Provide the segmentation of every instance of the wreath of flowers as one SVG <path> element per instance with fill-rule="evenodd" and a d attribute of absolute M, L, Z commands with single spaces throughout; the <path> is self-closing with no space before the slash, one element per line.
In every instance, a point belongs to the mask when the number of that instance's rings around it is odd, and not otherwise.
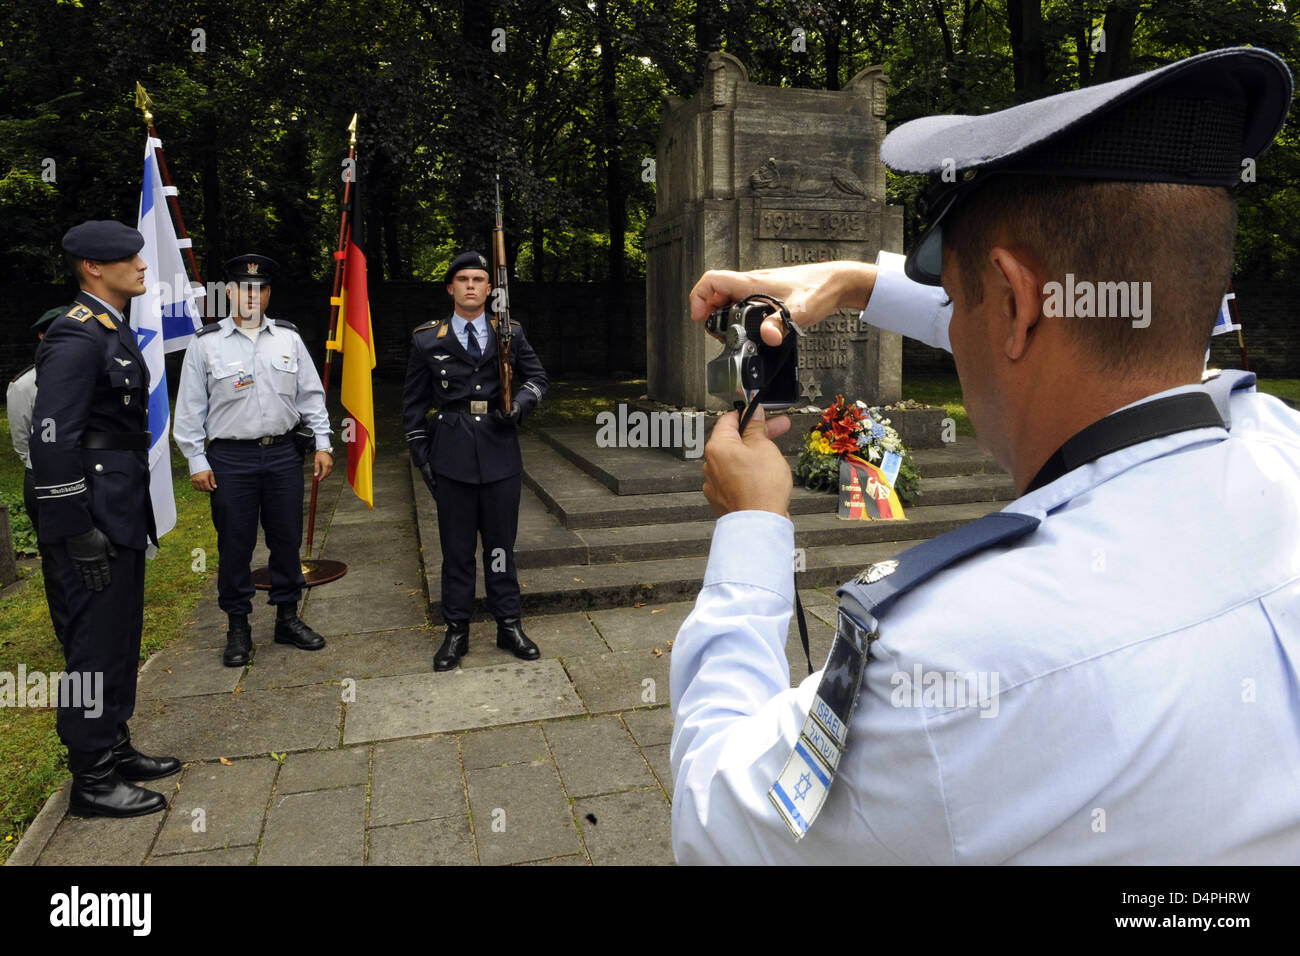
<path fill-rule="evenodd" d="M 806 436 L 796 467 L 796 476 L 811 490 L 839 491 L 840 462 L 845 455 L 853 454 L 877 466 L 881 464 L 887 451 L 898 454 L 902 463 L 893 487 L 903 504 L 910 505 L 920 494 L 920 476 L 912 456 L 880 406 L 868 406 L 863 402 L 848 404 L 842 395 L 837 395 L 835 403 L 825 410 Z"/>

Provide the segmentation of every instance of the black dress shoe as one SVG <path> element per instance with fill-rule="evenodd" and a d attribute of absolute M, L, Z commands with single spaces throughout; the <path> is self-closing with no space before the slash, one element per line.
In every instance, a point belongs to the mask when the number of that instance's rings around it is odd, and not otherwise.
<path fill-rule="evenodd" d="M 252 648 L 251 631 L 246 615 L 230 614 L 228 618 L 227 645 L 222 658 L 224 665 L 228 667 L 240 667 L 248 664 Z"/>
<path fill-rule="evenodd" d="M 469 643 L 469 627 L 468 622 L 448 622 L 445 639 L 441 647 L 434 656 L 434 671 L 446 671 L 454 669 L 458 664 L 460 658 L 468 653 Z"/>
<path fill-rule="evenodd" d="M 516 618 L 498 619 L 497 646 L 502 649 L 509 650 L 517 657 L 524 660 L 537 660 L 540 656 L 540 650 L 526 635 L 522 629 L 520 619 Z"/>
<path fill-rule="evenodd" d="M 181 769 L 181 762 L 173 757 L 152 757 L 139 753 L 131 744 L 128 728 L 125 724 L 119 724 L 118 735 L 113 747 L 113 754 L 116 761 L 118 774 L 126 781 L 144 781 L 162 778 L 175 773 Z"/>
<path fill-rule="evenodd" d="M 275 643 L 292 644 L 302 650 L 319 650 L 325 646 L 325 640 L 306 624 L 299 619 L 296 613 L 296 604 L 282 604 L 278 606 L 274 638 Z"/>
<path fill-rule="evenodd" d="M 69 797 L 69 813 L 78 816 L 130 817 L 150 814 L 167 808 L 167 799 L 163 794 L 128 783 L 117 771 L 116 761 L 112 748 L 101 751 L 69 751 L 69 767 L 73 774 L 73 783 Z"/>

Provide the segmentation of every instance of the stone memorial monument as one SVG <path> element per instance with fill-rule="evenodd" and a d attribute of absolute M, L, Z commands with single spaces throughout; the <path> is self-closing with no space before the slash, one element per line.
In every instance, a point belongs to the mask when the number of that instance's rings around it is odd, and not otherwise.
<path fill-rule="evenodd" d="M 710 53 L 701 90 L 688 101 L 669 97 L 656 147 L 656 215 L 648 222 L 644 237 L 647 265 L 647 368 L 649 400 L 675 406 L 717 410 L 727 406 L 706 391 L 705 365 L 722 347 L 689 318 L 688 293 L 699 276 L 708 269 L 748 270 L 835 259 L 874 261 L 878 249 L 902 250 L 902 209 L 885 203 L 885 172 L 878 155 L 885 128 L 886 77 L 880 67 L 866 68 L 836 92 L 758 86 L 750 82 L 744 64 L 726 53 Z M 800 342 L 799 375 L 804 404 L 828 405 L 837 393 L 878 405 L 901 399 L 901 337 L 865 326 L 856 311 L 842 311 L 823 320 Z"/>

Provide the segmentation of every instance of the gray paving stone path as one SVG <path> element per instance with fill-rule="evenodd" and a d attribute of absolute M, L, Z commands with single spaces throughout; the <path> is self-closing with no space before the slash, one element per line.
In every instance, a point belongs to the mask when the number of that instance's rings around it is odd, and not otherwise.
<path fill-rule="evenodd" d="M 167 812 L 124 821 L 65 817 L 66 794 L 56 793 L 9 862 L 45 865 L 281 865 L 670 864 L 671 714 L 668 708 L 671 643 L 692 602 L 627 607 L 526 618 L 525 628 L 542 649 L 542 660 L 525 664 L 495 647 L 492 621 L 472 624 L 470 652 L 456 672 L 433 673 L 432 658 L 444 630 L 429 623 L 410 472 L 404 450 L 382 450 L 375 467 L 376 508 L 369 514 L 337 474 L 321 488 L 314 554 L 347 562 L 348 575 L 307 595 L 300 613 L 329 643 L 318 653 L 272 644 L 274 613 L 263 604 L 254 612 L 254 660 L 241 670 L 221 666 L 225 620 L 209 592 L 181 639 L 142 667 L 133 737 L 145 752 L 174 754 L 186 762 L 181 774 L 148 785 L 170 797 Z M 828 591 L 804 591 L 815 662 L 825 658 L 832 634 L 834 602 Z M 795 682 L 806 672 L 797 638 L 788 650 Z"/>

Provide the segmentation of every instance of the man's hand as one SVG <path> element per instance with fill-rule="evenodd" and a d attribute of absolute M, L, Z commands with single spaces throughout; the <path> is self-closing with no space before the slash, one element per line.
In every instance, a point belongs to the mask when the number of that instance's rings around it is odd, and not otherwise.
<path fill-rule="evenodd" d="M 432 496 L 436 499 L 436 481 L 431 464 L 426 463 L 418 467 L 424 481 Z"/>
<path fill-rule="evenodd" d="M 322 450 L 316 450 L 314 460 L 314 478 L 317 480 L 324 480 L 332 472 L 333 466 L 333 458 L 330 453 Z"/>
<path fill-rule="evenodd" d="M 717 270 L 706 272 L 695 285 L 689 296 L 692 321 L 703 321 L 713 311 L 757 293 L 772 295 L 786 303 L 796 326 L 808 328 L 842 308 L 864 309 L 874 287 L 876 267 L 865 262 L 837 261 L 752 271 L 743 273 Z M 774 314 L 763 321 L 762 334 L 764 342 L 771 346 L 779 345 L 785 333 L 779 317 Z"/>
<path fill-rule="evenodd" d="M 499 408 L 495 408 L 492 413 L 494 420 L 500 424 L 507 425 L 511 427 L 517 427 L 520 423 L 522 419 L 522 407 L 516 402 L 512 402 L 511 408 L 510 412 L 506 412 Z"/>
<path fill-rule="evenodd" d="M 93 526 L 88 532 L 67 538 L 67 548 L 75 570 L 83 586 L 88 590 L 101 591 L 111 583 L 111 577 L 109 560 L 116 557 L 116 552 L 106 535 Z"/>
<path fill-rule="evenodd" d="M 213 470 L 206 470 L 191 475 L 191 482 L 193 487 L 197 490 L 202 492 L 211 493 L 217 487 Z"/>
<path fill-rule="evenodd" d="M 763 408 L 759 405 L 747 426 L 743 437 L 737 432 L 739 417 L 735 411 L 726 414 L 716 423 L 705 449 L 703 492 L 718 516 L 742 510 L 762 510 L 788 516 L 793 484 L 790 468 L 781 452 L 772 440 L 790 428 L 790 419 L 783 415 L 768 424 Z"/>

